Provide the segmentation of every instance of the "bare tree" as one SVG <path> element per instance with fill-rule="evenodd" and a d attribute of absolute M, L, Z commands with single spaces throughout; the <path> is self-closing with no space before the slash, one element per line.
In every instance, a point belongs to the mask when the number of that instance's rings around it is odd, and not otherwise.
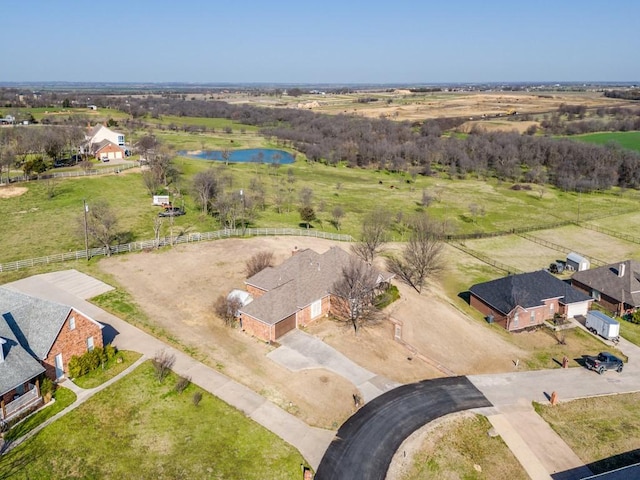
<path fill-rule="evenodd" d="M 192 188 L 193 193 L 201 207 L 204 215 L 208 213 L 210 205 L 213 199 L 218 195 L 220 187 L 216 173 L 212 168 L 204 171 L 199 172 L 193 177 Z"/>
<path fill-rule="evenodd" d="M 341 206 L 337 206 L 333 208 L 332 213 L 332 222 L 335 227 L 338 231 L 340 230 L 341 222 L 341 221 L 345 214 L 343 209 Z"/>
<path fill-rule="evenodd" d="M 312 206 L 313 198 L 313 191 L 311 188 L 307 187 L 303 187 L 300 191 L 299 193 L 300 203 L 302 207 L 308 207 Z"/>
<path fill-rule="evenodd" d="M 231 150 L 228 148 L 226 147 L 221 150 L 221 155 L 226 166 L 227 164 L 228 166 L 230 155 L 231 157 Z"/>
<path fill-rule="evenodd" d="M 163 349 L 157 352 L 156 353 L 152 361 L 153 367 L 154 365 L 156 379 L 161 383 L 162 383 L 169 373 L 171 369 L 175 363 L 176 359 L 175 355 L 170 353 Z"/>
<path fill-rule="evenodd" d="M 410 234 L 410 238 L 400 257 L 392 256 L 387 258 L 387 267 L 390 272 L 394 273 L 397 277 L 420 293 L 428 278 L 438 274 L 444 267 L 442 252 L 443 245 L 437 234 L 438 227 L 425 215 L 420 215 L 411 222 L 412 229 Z"/>
<path fill-rule="evenodd" d="M 163 223 L 164 223 L 162 218 L 160 217 L 156 217 L 155 216 L 153 229 L 154 233 L 154 237 L 155 249 L 159 248 L 160 242 L 160 235 Z"/>
<path fill-rule="evenodd" d="M 378 272 L 372 267 L 358 258 L 352 258 L 348 265 L 343 267 L 341 276 L 332 287 L 331 291 L 337 300 L 332 302 L 332 313 L 337 319 L 349 323 L 357 334 L 359 329 L 366 324 L 372 324 L 383 318 L 383 314 L 374 304 L 378 282 Z"/>
<path fill-rule="evenodd" d="M 105 248 L 106 255 L 110 257 L 110 245 L 118 236 L 117 227 L 118 229 L 118 221 L 115 210 L 104 200 L 97 200 L 89 205 L 86 214 L 86 233 L 99 244 Z M 82 233 L 84 235 L 85 220 L 84 215 L 78 218 Z"/>
<path fill-rule="evenodd" d="M 255 254 L 247 260 L 245 266 L 245 270 L 247 277 L 251 277 L 256 274 L 268 267 L 273 266 L 274 256 L 274 251 L 260 251 Z"/>
<path fill-rule="evenodd" d="M 225 325 L 229 326 L 233 326 L 237 319 L 238 310 L 242 307 L 242 303 L 240 299 L 234 296 L 229 297 L 229 296 L 220 295 L 214 303 L 213 308 L 216 315 L 224 321 Z"/>
<path fill-rule="evenodd" d="M 384 244 L 387 240 L 390 223 L 391 214 L 381 209 L 370 212 L 364 217 L 362 225 L 361 236 L 361 240 L 352 246 L 352 252 L 368 263 L 372 262 L 376 255 L 378 255 L 383 249 Z"/>

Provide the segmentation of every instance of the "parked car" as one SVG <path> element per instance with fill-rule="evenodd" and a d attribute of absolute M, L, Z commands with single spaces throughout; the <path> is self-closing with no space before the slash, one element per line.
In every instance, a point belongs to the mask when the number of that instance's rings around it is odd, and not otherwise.
<path fill-rule="evenodd" d="M 185 215 L 186 212 L 179 207 L 167 207 L 161 212 L 159 212 L 158 216 L 161 217 L 171 217 Z"/>
<path fill-rule="evenodd" d="M 589 369 L 594 370 L 601 374 L 608 370 L 615 370 L 620 373 L 623 369 L 623 361 L 609 352 L 602 352 L 595 356 L 587 356 L 585 359 L 585 366 Z"/>

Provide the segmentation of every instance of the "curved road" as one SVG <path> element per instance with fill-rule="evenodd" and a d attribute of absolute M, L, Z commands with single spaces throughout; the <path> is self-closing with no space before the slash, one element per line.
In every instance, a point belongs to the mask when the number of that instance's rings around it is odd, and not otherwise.
<path fill-rule="evenodd" d="M 368 403 L 343 424 L 323 457 L 315 476 L 315 480 L 384 480 L 393 456 L 404 440 L 416 430 L 432 420 L 447 414 L 470 409 L 492 406 L 491 404 L 477 388 L 465 377 L 448 377 L 401 386 L 382 395 Z"/>

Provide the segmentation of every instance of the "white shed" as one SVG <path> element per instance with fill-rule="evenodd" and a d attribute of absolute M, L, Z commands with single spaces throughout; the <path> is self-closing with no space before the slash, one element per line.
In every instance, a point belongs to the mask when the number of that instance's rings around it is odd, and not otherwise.
<path fill-rule="evenodd" d="M 590 261 L 584 257 L 574 252 L 570 252 L 567 256 L 567 262 L 566 260 L 567 267 L 576 271 L 581 271 L 590 269 Z"/>

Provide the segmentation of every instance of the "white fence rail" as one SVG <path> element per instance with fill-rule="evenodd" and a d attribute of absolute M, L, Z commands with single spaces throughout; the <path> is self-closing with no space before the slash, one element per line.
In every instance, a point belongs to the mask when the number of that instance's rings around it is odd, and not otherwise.
<path fill-rule="evenodd" d="M 13 176 L 9 179 L 9 183 L 14 183 L 41 180 L 55 178 L 66 178 L 92 176 L 119 173 L 122 171 L 140 166 L 139 162 L 127 162 L 107 168 L 84 170 L 66 171 L 58 172 L 52 171 L 40 174 L 29 175 Z M 0 179 L 0 183 L 7 180 Z"/>
<path fill-rule="evenodd" d="M 41 257 L 10 262 L 0 264 L 0 272 L 13 271 L 36 266 L 73 260 L 79 260 L 99 256 L 146 250 L 166 246 L 179 244 L 214 240 L 233 237 L 254 236 L 293 236 L 312 237 L 344 242 L 350 242 L 354 240 L 350 235 L 331 233 L 307 229 L 279 228 L 248 228 L 246 229 L 230 229 L 201 233 L 192 233 L 184 235 L 169 237 L 162 237 L 158 240 L 147 240 L 112 246 L 108 250 L 104 247 L 57 254 Z"/>
<path fill-rule="evenodd" d="M 40 401 L 41 399 L 37 388 L 33 385 L 29 383 L 30 390 L 19 397 L 17 399 L 10 402 L 5 405 L 6 416 L 3 420 L 10 420 L 14 416 L 18 414 L 23 410 Z M 2 413 L 0 410 L 0 417 L 2 417 Z"/>

